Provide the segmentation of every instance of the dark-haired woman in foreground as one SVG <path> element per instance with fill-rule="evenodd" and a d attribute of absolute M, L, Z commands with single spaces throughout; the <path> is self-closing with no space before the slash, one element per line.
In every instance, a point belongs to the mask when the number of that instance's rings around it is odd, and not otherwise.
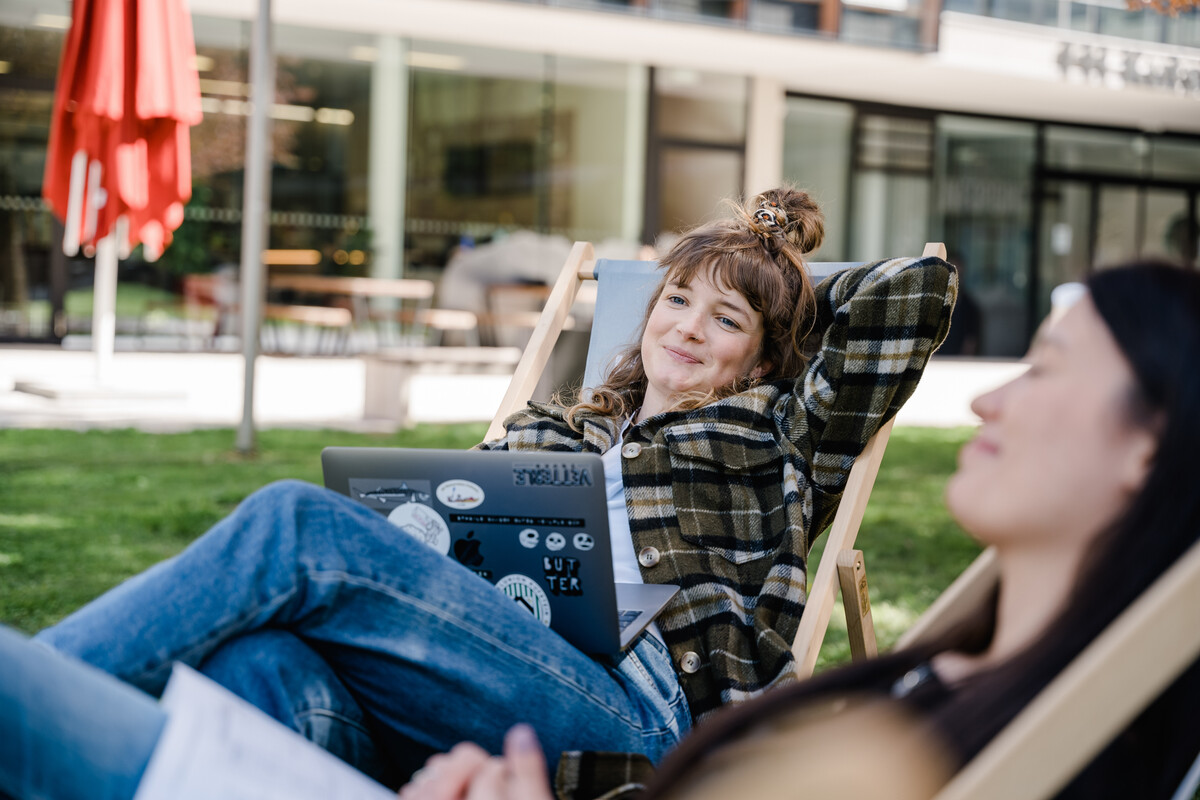
<path fill-rule="evenodd" d="M 1063 668 L 1195 542 L 1200 531 L 1200 493 L 1196 489 L 1196 454 L 1200 452 L 1200 274 L 1164 265 L 1142 264 L 1097 273 L 1087 282 L 1087 293 L 1059 318 L 1043 327 L 1030 351 L 1028 372 L 973 402 L 983 425 L 960 454 L 958 470 L 947 486 L 946 504 L 966 531 L 996 551 L 1001 576 L 995 604 L 978 610 L 974 622 L 942 640 L 819 676 L 714 716 L 667 757 L 645 797 L 849 797 L 864 778 L 888 797 L 928 797 L 956 768 L 976 754 Z M 1061 798 L 1171 798 L 1200 749 L 1200 669 L 1194 664 L 1062 791 Z M 401 797 L 450 798 L 549 798 L 539 752 L 529 746 L 529 731 L 515 730 L 502 758 L 493 758 L 470 744 L 433 759 Z M 822 776 L 832 778 L 825 794 L 817 789 Z M 909 768 L 916 759 L 926 768 L 914 774 Z"/>

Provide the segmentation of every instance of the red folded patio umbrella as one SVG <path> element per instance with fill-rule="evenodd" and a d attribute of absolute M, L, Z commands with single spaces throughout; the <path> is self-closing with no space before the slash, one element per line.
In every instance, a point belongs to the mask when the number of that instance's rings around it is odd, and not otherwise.
<path fill-rule="evenodd" d="M 191 196 L 190 145 L 189 128 L 201 120 L 200 96 L 191 21 L 183 0 L 73 0 L 72 21 L 63 50 L 58 79 L 43 188 L 48 204 L 65 223 L 64 252 L 73 256 L 81 246 L 88 255 L 107 236 L 113 253 L 127 254 L 140 241 L 147 260 L 156 260 L 183 219 L 183 206 Z M 110 301 L 115 289 L 115 260 L 97 258 L 96 319 L 102 316 L 101 295 Z"/>
<path fill-rule="evenodd" d="M 64 247 L 71 255 L 79 245 L 89 248 L 116 231 L 122 253 L 142 241 L 148 258 L 155 258 L 170 241 L 171 233 L 183 220 L 183 206 L 191 195 L 189 128 L 201 120 L 200 97 L 190 17 L 182 0 L 75 0 L 59 72 L 43 191 L 51 207 L 67 224 Z"/>
<path fill-rule="evenodd" d="M 182 0 L 76 0 L 59 71 L 43 192 L 50 205 L 67 225 L 64 248 L 72 255 L 79 245 L 89 248 L 116 231 L 122 253 L 142 241 L 148 259 L 157 258 L 182 220 L 182 210 L 191 193 L 189 128 L 201 120 L 200 97 L 190 17 Z"/>

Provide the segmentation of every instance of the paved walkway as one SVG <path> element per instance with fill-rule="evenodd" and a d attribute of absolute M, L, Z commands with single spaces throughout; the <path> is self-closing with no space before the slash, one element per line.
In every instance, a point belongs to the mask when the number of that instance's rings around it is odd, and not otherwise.
<path fill-rule="evenodd" d="M 203 427 L 236 427 L 241 420 L 243 397 L 243 363 L 240 355 L 227 353 L 157 353 L 117 351 L 106 384 L 95 384 L 95 358 L 90 352 L 48 347 L 0 346 L 0 427 L 51 427 L 81 429 L 96 427 L 133 427 L 150 431 L 175 431 Z M 390 431 L 396 426 L 387 420 L 363 420 L 364 364 L 356 358 L 261 357 L 257 363 L 255 414 L 257 427 L 330 428 L 363 431 Z M 970 425 L 977 421 L 969 409 L 970 398 L 1020 372 L 1017 362 L 946 358 L 932 361 L 918 390 L 898 415 L 897 424 L 931 426 Z M 491 375 L 427 375 L 414 378 L 410 410 L 414 422 L 490 421 L 507 386 L 508 377 Z M 52 398 L 13 389 L 18 381 L 51 390 L 59 396 Z"/>

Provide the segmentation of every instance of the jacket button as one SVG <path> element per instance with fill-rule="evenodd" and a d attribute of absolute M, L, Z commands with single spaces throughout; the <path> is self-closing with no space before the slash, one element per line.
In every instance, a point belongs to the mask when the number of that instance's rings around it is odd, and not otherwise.
<path fill-rule="evenodd" d="M 650 568 L 656 566 L 660 561 L 661 556 L 659 550 L 654 547 L 650 546 L 644 548 L 639 552 L 638 557 L 639 563 L 644 567 Z"/>
<path fill-rule="evenodd" d="M 639 443 L 631 442 L 623 445 L 621 452 L 622 456 L 627 459 L 632 459 L 637 458 L 640 454 L 643 446 Z"/>
<path fill-rule="evenodd" d="M 692 674 L 698 671 L 701 666 L 701 659 L 699 655 L 693 651 L 688 651 L 680 658 L 680 665 L 683 672 L 688 674 Z"/>

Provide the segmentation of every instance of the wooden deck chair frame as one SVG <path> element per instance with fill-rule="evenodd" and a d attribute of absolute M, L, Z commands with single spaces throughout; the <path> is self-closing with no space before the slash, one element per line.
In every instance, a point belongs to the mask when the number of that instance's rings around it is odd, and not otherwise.
<path fill-rule="evenodd" d="M 936 796 L 935 800 L 1041 800 L 1057 793 L 1200 655 L 1200 628 L 1195 625 L 1195 609 L 1200 607 L 1200 542 L 1159 578 L 1079 655 Z M 988 575 L 994 575 L 994 562 L 988 550 L 976 573 L 956 591 L 971 591 L 988 584 Z"/>
<path fill-rule="evenodd" d="M 1119 617 L 937 795 L 936 800 L 968 800 L 1048 798 L 1067 784 L 1081 769 L 1200 654 L 1200 629 L 1194 625 L 1195 608 L 1200 607 L 1200 545 L 1196 545 Z M 898 641 L 897 649 L 941 636 L 960 623 L 996 589 L 999 575 L 994 549 L 988 548 L 950 585 Z M 1144 659 L 1147 652 L 1156 653 L 1156 659 Z"/>
<path fill-rule="evenodd" d="M 797 672 L 800 677 L 811 676 L 831 616 L 839 586 L 842 591 L 852 654 L 855 659 L 874 656 L 877 651 L 869 601 L 863 555 L 853 547 L 892 427 L 890 419 L 868 442 L 854 464 L 828 536 L 793 644 Z M 577 242 L 573 247 L 552 289 L 486 437 L 490 440 L 504 435 L 503 421 L 511 414 L 523 408 L 532 395 L 583 281 L 595 279 L 595 255 L 593 246 L 587 242 Z M 946 258 L 946 248 L 940 243 L 928 243 L 922 255 Z"/>

